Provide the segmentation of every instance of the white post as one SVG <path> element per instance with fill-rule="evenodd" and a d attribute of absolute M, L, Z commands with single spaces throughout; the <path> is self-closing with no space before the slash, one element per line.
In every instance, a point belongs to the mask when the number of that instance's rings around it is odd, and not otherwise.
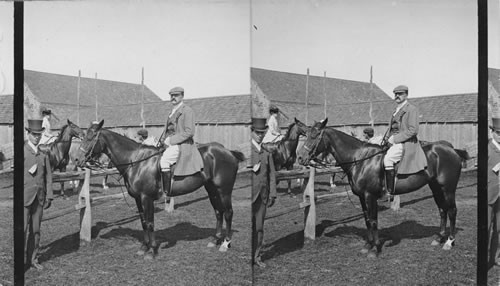
<path fill-rule="evenodd" d="M 80 192 L 78 200 L 80 206 L 86 205 L 80 209 L 80 241 L 91 242 L 91 238 L 92 216 L 91 212 L 90 191 L 90 169 L 86 168 L 85 171 L 85 176 L 84 183 Z"/>
<path fill-rule="evenodd" d="M 311 167 L 310 169 L 310 173 L 308 182 L 305 188 L 303 196 L 304 202 L 306 202 L 306 197 L 309 197 L 309 205 L 305 207 L 304 212 L 305 217 L 304 218 L 304 224 L 305 222 L 304 231 L 304 242 L 306 242 L 306 239 L 315 240 L 316 232 L 315 233 L 316 221 L 315 196 L 314 189 L 315 168 Z"/>

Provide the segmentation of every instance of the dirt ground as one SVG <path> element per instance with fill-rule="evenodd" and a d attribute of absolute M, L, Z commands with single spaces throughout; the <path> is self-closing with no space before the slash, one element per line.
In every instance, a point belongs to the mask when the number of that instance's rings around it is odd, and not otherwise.
<path fill-rule="evenodd" d="M 45 268 L 42 272 L 31 268 L 25 273 L 26 285 L 250 285 L 252 278 L 251 274 L 250 217 L 250 179 L 248 175 L 238 176 L 233 196 L 233 230 L 232 245 L 228 252 L 222 253 L 216 248 L 207 248 L 208 238 L 215 233 L 215 216 L 204 188 L 188 195 L 176 198 L 176 208 L 173 214 L 169 214 L 163 210 L 164 203 L 158 201 L 156 205 L 155 224 L 157 239 L 161 244 L 157 258 L 152 261 L 144 261 L 142 257 L 135 256 L 143 237 L 135 202 L 125 193 L 126 199 L 111 200 L 92 208 L 93 223 L 91 243 L 79 244 L 79 214 L 77 212 L 42 222 L 41 256 L 39 260 Z M 0 178 L 0 213 L 0 270 L 0 285 L 12 285 L 13 275 L 12 242 L 12 186 L 11 177 Z M 99 183 L 103 179 L 92 179 L 91 196 L 96 196 L 127 191 L 114 177 L 109 179 L 111 189 L 104 191 Z M 69 191 L 70 196 L 68 200 L 56 196 L 53 205 L 43 214 L 48 217 L 51 212 L 76 204 L 77 194 Z"/>
<path fill-rule="evenodd" d="M 304 244 L 303 233 L 304 214 L 302 210 L 295 210 L 281 216 L 273 216 L 301 202 L 301 194 L 294 198 L 286 194 L 285 183 L 281 182 L 277 203 L 269 210 L 264 229 L 265 244 L 263 255 L 263 260 L 267 267 L 254 269 L 254 285 L 475 285 L 476 277 L 477 206 L 476 183 L 476 171 L 462 174 L 457 193 L 457 203 L 458 207 L 456 245 L 451 251 L 443 251 L 440 246 L 431 247 L 432 236 L 439 231 L 439 214 L 428 186 L 413 193 L 401 196 L 401 209 L 395 212 L 390 209 L 388 203 L 379 203 L 379 233 L 384 245 L 382 252 L 377 259 L 370 259 L 360 253 L 366 234 L 366 229 L 359 200 L 355 196 L 346 194 L 348 186 L 337 178 L 337 186 L 334 192 L 343 192 L 345 196 L 337 196 L 316 206 L 317 214 L 316 241 Z M 326 178 L 316 180 L 317 194 L 323 194 L 331 191 Z M 490 285 L 498 285 L 498 273 L 491 273 Z"/>
<path fill-rule="evenodd" d="M 303 210 L 296 207 L 301 200 L 298 185 L 294 182 L 295 199 L 286 193 L 285 182 L 280 183 L 277 203 L 268 210 L 268 218 L 265 223 L 265 235 L 263 259 L 267 265 L 265 269 L 255 268 L 252 275 L 250 264 L 250 179 L 247 174 L 239 177 L 233 195 L 234 215 L 232 248 L 226 253 L 221 253 L 215 249 L 206 247 L 209 237 L 214 233 L 215 219 L 204 189 L 176 199 L 176 210 L 172 215 L 163 211 L 163 202 L 156 203 L 155 227 L 158 239 L 161 243 L 159 256 L 153 261 L 146 261 L 135 255 L 142 239 L 142 233 L 134 201 L 125 193 L 126 199 L 109 200 L 93 208 L 92 243 L 79 244 L 79 216 L 77 212 L 42 222 L 42 249 L 40 261 L 46 270 L 39 272 L 31 268 L 26 273 L 26 285 L 251 285 L 276 285 L 476 285 L 476 226 L 477 218 L 476 171 L 462 174 L 457 193 L 457 233 L 455 246 L 450 252 L 431 246 L 432 237 L 439 229 L 439 214 L 428 187 L 401 197 L 401 208 L 397 213 L 388 208 L 388 203 L 379 203 L 379 218 L 380 236 L 384 243 L 382 252 L 377 259 L 369 259 L 359 252 L 364 243 L 366 229 L 357 197 L 347 194 L 348 187 L 338 175 L 334 192 L 341 194 L 317 204 L 316 241 L 303 243 Z M 13 270 L 12 247 L 12 175 L 0 176 L 0 285 L 12 285 Z M 119 193 L 126 190 L 114 178 L 110 178 L 112 189 L 103 191 L 100 178 L 92 181 L 92 196 Z M 71 192 L 68 200 L 57 196 L 52 207 L 45 214 L 76 204 L 77 195 Z M 326 177 L 317 178 L 317 195 L 331 192 Z M 489 285 L 499 285 L 500 271 L 496 267 L 490 271 Z"/>

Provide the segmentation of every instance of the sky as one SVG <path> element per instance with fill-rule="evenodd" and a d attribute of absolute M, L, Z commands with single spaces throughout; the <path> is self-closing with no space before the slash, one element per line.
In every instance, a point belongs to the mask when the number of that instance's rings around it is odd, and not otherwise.
<path fill-rule="evenodd" d="M 154 92 L 163 99 L 169 99 L 168 91 L 175 86 L 182 86 L 185 90 L 185 99 L 229 95 L 250 94 L 250 24 L 250 1 L 208 0 L 138 1 L 67 1 L 49 2 L 45 1 L 24 3 L 25 32 L 25 69 L 77 76 L 80 69 L 83 77 L 94 78 L 96 73 L 98 78 L 141 84 L 141 70 L 144 66 L 144 82 Z"/>
<path fill-rule="evenodd" d="M 367 82 L 370 78 L 370 66 L 373 66 L 373 81 L 390 95 L 394 86 L 406 83 L 410 88 L 410 96 L 418 97 L 477 91 L 477 2 L 472 0 L 408 0 L 402 1 L 376 0 L 275 0 L 211 1 L 208 5 L 204 0 L 136 1 L 88 1 L 62 2 L 25 2 L 25 68 L 35 70 L 76 76 L 79 69 L 85 77 L 105 79 L 136 83 L 141 82 L 141 67 L 145 68 L 145 84 L 163 99 L 167 98 L 171 87 L 180 85 L 186 88 L 186 98 L 241 94 L 248 94 L 250 89 L 248 66 L 305 74 L 308 67 L 313 75 L 333 77 Z M 0 2 L 0 94 L 13 94 L 13 2 Z M 500 0 L 488 0 L 489 67 L 500 68 Z"/>
<path fill-rule="evenodd" d="M 301 0 L 282 1 L 278 0 L 252 0 L 252 23 L 255 27 L 252 31 L 252 67 L 304 74 L 309 67 L 311 75 L 323 76 L 324 71 L 328 77 L 370 82 L 370 66 L 373 66 L 373 82 L 390 96 L 394 87 L 401 84 L 407 85 L 410 91 L 409 96 L 416 97 L 463 93 L 477 92 L 477 2 L 472 0 L 413 0 L 398 1 L 392 0 Z"/>

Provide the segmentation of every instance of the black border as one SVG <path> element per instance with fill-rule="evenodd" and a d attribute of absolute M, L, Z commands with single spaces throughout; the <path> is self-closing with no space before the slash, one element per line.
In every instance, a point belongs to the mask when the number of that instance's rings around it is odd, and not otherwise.
<path fill-rule="evenodd" d="M 24 115 L 24 64 L 23 60 L 24 52 L 24 46 L 23 42 L 24 36 L 23 32 L 24 10 L 24 3 L 17 0 L 14 4 L 14 95 L 13 99 L 14 113 L 14 203 L 14 212 L 13 210 L 14 219 L 14 285 L 24 285 L 25 278 L 24 275 L 24 184 L 24 133 L 23 129 Z"/>
<path fill-rule="evenodd" d="M 24 123 L 24 112 L 23 108 L 24 104 L 24 35 L 23 27 L 24 17 L 24 3 L 15 1 L 14 4 L 14 123 L 14 216 L 14 285 L 24 285 L 24 191 L 24 134 L 22 121 Z"/>

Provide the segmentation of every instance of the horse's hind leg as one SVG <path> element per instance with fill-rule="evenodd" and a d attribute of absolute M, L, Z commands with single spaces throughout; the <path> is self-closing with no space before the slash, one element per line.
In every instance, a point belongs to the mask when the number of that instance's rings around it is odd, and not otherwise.
<path fill-rule="evenodd" d="M 230 246 L 232 235 L 232 224 L 233 212 L 231 198 L 231 192 L 228 194 L 223 194 L 222 197 L 222 203 L 224 207 L 224 213 L 223 213 L 226 224 L 226 234 L 223 242 L 219 250 L 223 252 L 227 251 L 227 250 Z"/>
<path fill-rule="evenodd" d="M 445 200 L 443 190 L 441 185 L 437 181 L 433 181 L 429 183 L 429 187 L 431 188 L 435 202 L 438 207 L 439 212 L 440 216 L 440 230 L 438 234 L 436 234 L 431 244 L 432 246 L 438 245 L 442 243 L 446 240 L 446 236 L 447 214 L 447 209 L 445 206 Z"/>
<path fill-rule="evenodd" d="M 222 238 L 222 231 L 223 217 L 224 213 L 222 209 L 221 199 L 217 191 L 217 187 L 211 182 L 207 182 L 205 185 L 205 189 L 206 189 L 212 206 L 214 210 L 216 218 L 216 230 L 215 235 L 208 243 L 207 247 L 214 247 L 219 244 Z"/>
<path fill-rule="evenodd" d="M 141 248 L 137 251 L 137 255 L 144 255 L 149 249 L 149 236 L 147 232 L 147 226 L 142 205 L 142 202 L 140 197 L 135 198 L 135 199 L 139 214 L 142 228 L 143 228 L 144 239 L 142 243 Z"/>

